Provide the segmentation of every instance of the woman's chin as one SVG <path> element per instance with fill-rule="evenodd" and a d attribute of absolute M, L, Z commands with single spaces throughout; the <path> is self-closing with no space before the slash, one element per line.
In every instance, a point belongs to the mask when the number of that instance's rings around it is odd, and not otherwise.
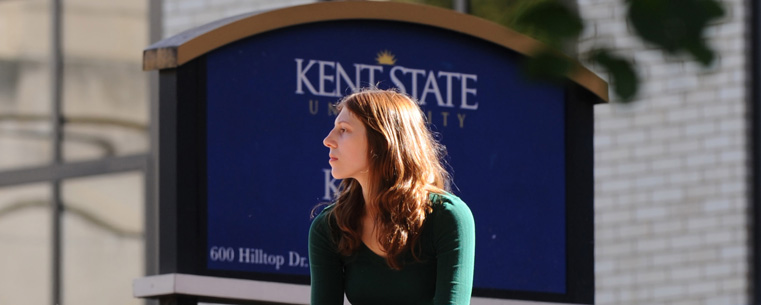
<path fill-rule="evenodd" d="M 332 178 L 337 180 L 341 179 L 343 179 L 346 178 L 342 175 L 339 174 L 341 173 L 335 173 L 337 172 L 333 170 L 332 172 L 331 170 L 331 176 L 334 177 Z"/>

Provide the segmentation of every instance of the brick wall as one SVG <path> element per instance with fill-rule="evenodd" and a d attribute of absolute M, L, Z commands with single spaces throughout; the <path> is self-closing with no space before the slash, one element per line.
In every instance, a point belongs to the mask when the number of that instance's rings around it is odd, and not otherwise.
<path fill-rule="evenodd" d="M 634 59 L 643 82 L 641 93 L 634 103 L 627 105 L 616 103 L 595 106 L 595 130 L 596 304 L 749 304 L 749 241 L 747 164 L 746 75 L 747 59 L 746 0 L 723 0 L 727 15 L 708 31 L 708 39 L 719 55 L 716 63 L 706 70 L 683 58 L 667 57 L 634 37 L 625 20 L 625 5 L 623 0 L 578 0 L 580 14 L 590 23 L 579 46 L 580 53 L 595 46 L 609 46 Z"/>

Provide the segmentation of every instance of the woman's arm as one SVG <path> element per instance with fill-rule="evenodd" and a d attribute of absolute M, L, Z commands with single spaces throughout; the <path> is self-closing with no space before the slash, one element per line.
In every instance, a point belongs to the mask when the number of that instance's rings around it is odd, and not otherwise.
<path fill-rule="evenodd" d="M 436 290 L 433 303 L 437 305 L 448 304 L 462 305 L 470 303 L 473 281 L 474 260 L 475 252 L 475 228 L 473 216 L 469 208 L 458 198 L 451 195 L 452 202 L 443 204 L 436 218 L 436 233 L 437 271 Z"/>
<path fill-rule="evenodd" d="M 325 211 L 315 218 L 311 225 L 309 235 L 309 261 L 311 280 L 311 305 L 339 305 L 343 304 L 344 297 L 343 276 L 343 266 L 336 248 L 335 243 L 331 237 L 328 217 Z"/>

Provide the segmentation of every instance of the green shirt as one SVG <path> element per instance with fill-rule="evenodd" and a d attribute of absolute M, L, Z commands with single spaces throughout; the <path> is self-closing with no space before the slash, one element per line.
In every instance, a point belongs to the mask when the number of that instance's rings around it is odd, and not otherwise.
<path fill-rule="evenodd" d="M 309 236 L 309 252 L 311 279 L 311 305 L 330 305 L 343 304 L 344 292 L 350 302 L 355 305 L 390 304 L 469 304 L 472 290 L 475 248 L 475 229 L 473 217 L 469 208 L 456 195 L 447 194 L 431 194 L 432 211 L 425 220 L 419 241 L 422 261 L 415 261 L 410 253 L 403 259 L 404 264 L 401 270 L 392 270 L 386 263 L 385 258 L 377 255 L 364 245 L 355 253 L 350 256 L 343 256 L 338 253 L 326 212 L 333 206 L 327 208 L 315 218 L 311 226 Z"/>

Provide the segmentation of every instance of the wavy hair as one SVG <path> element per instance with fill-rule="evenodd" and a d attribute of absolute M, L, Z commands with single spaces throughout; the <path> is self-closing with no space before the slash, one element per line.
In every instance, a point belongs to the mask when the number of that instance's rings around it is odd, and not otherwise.
<path fill-rule="evenodd" d="M 442 162 L 446 152 L 444 146 L 438 143 L 428 128 L 422 111 L 415 101 L 406 95 L 392 90 L 366 89 L 344 97 L 337 105 L 337 110 L 348 109 L 366 126 L 368 143 L 369 183 L 372 205 L 377 208 L 375 223 L 379 243 L 386 254 L 386 262 L 393 269 L 402 269 L 402 254 L 411 251 L 414 258 L 418 259 L 415 249 L 425 218 L 432 210 L 428 197 L 431 192 L 442 193 L 448 189 L 450 177 Z M 357 251 L 362 245 L 362 220 L 365 213 L 365 202 L 360 184 L 353 177 L 342 180 L 335 202 L 335 206 L 330 212 L 339 230 L 336 235 L 339 253 L 347 256 Z"/>

